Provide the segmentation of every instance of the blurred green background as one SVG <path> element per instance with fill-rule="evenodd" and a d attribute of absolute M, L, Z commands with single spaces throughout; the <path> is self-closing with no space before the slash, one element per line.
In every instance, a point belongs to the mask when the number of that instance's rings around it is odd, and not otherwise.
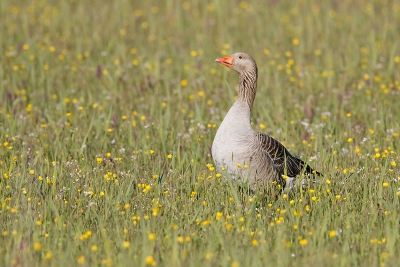
<path fill-rule="evenodd" d="M 396 266 L 399 261 L 399 192 L 400 72 L 400 4 L 396 1 L 141 1 L 15 1 L 0 1 L 0 204 L 0 266 L 201 266 L 246 266 L 341 265 Z M 215 63 L 214 59 L 241 51 L 252 55 L 259 66 L 259 87 L 253 111 L 253 127 L 258 131 L 270 134 L 326 176 L 306 190 L 296 189 L 293 198 L 283 195 L 276 200 L 257 192 L 243 192 L 233 183 L 216 173 L 210 153 L 211 144 L 219 124 L 234 101 L 238 87 L 238 75 Z"/>

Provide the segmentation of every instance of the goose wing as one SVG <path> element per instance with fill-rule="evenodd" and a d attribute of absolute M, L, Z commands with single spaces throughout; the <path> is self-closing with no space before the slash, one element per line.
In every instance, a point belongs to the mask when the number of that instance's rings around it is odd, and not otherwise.
<path fill-rule="evenodd" d="M 260 144 L 261 148 L 268 156 L 271 160 L 273 164 L 275 169 L 280 176 L 285 174 L 290 177 L 295 177 L 303 172 L 306 174 L 314 174 L 321 175 L 319 172 L 315 171 L 308 165 L 300 159 L 291 155 L 287 149 L 279 142 L 273 138 L 267 135 L 258 132 L 256 137 Z"/>

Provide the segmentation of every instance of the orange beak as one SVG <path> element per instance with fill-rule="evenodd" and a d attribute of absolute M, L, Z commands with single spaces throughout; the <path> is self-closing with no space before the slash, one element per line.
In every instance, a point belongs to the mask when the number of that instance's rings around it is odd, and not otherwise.
<path fill-rule="evenodd" d="M 214 61 L 230 68 L 233 64 L 233 56 L 227 56 L 229 57 L 219 58 Z"/>

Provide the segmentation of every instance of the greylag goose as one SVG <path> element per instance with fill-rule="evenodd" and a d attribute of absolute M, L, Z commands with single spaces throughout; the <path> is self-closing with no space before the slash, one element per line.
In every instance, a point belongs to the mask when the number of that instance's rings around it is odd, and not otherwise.
<path fill-rule="evenodd" d="M 314 174 L 321 175 L 297 157 L 292 156 L 286 148 L 279 142 L 270 136 L 254 131 L 251 125 L 251 113 L 256 93 L 257 86 L 258 70 L 255 60 L 247 54 L 239 52 L 227 57 L 215 59 L 215 61 L 239 73 L 239 91 L 237 99 L 226 115 L 218 129 L 212 145 L 212 156 L 218 170 L 222 172 L 227 172 L 231 179 L 248 183 L 251 189 L 260 188 L 265 188 L 271 182 L 277 184 L 279 188 L 289 191 L 293 187 L 296 176 L 302 173 L 307 174 Z"/>

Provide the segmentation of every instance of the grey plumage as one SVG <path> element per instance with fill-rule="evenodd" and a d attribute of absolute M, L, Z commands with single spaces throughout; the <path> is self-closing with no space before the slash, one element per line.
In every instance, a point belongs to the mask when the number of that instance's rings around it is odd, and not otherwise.
<path fill-rule="evenodd" d="M 294 179 L 301 173 L 321 175 L 315 171 L 300 159 L 291 155 L 287 149 L 278 141 L 267 135 L 256 132 L 252 129 L 250 122 L 252 109 L 257 87 L 258 70 L 254 59 L 244 53 L 236 53 L 229 57 L 217 59 L 218 62 L 240 73 L 238 98 L 225 117 L 218 130 L 213 143 L 212 150 L 212 154 L 217 167 L 220 171 L 226 168 L 231 178 L 249 182 L 250 186 L 259 188 L 265 187 L 268 182 L 276 182 L 284 187 Z M 244 168 L 241 166 L 248 166 Z"/>
<path fill-rule="evenodd" d="M 315 171 L 307 164 L 300 159 L 291 155 L 289 151 L 279 142 L 273 138 L 267 135 L 261 133 L 257 133 L 257 137 L 263 150 L 267 153 L 273 163 L 276 172 L 281 176 L 285 175 L 289 177 L 295 177 L 302 173 L 307 174 L 312 174 L 321 175 L 321 173 Z"/>

